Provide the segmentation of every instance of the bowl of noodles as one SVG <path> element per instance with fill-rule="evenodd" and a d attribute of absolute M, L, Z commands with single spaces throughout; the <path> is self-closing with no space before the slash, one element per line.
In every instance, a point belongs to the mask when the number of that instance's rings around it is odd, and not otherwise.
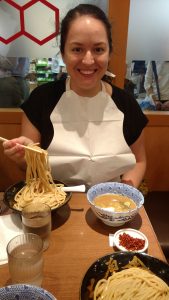
<path fill-rule="evenodd" d="M 11 186 L 5 191 L 4 196 L 4 203 L 10 208 L 16 211 L 22 212 L 23 207 L 31 203 L 35 202 L 39 204 L 44 203 L 48 204 L 52 211 L 59 208 L 68 202 L 71 196 L 71 193 L 66 193 L 63 189 L 64 184 L 53 179 L 52 177 L 50 165 L 49 166 L 48 152 L 35 144 L 31 144 L 25 147 L 25 159 L 27 167 L 26 170 L 26 180 L 15 184 Z"/>
<path fill-rule="evenodd" d="M 103 182 L 105 183 L 100 183 L 93 186 L 88 190 L 87 194 L 87 198 L 91 207 L 91 208 L 94 213 L 101 221 L 107 225 L 117 227 L 115 226 L 120 226 L 130 221 L 137 215 L 139 210 L 144 203 L 144 197 L 142 193 L 137 189 L 129 185 L 123 183 L 115 182 Z"/>
<path fill-rule="evenodd" d="M 82 280 L 80 291 L 80 300 L 99 300 L 104 299 L 109 300 L 113 299 L 120 300 L 138 299 L 143 300 L 169 300 L 169 265 L 162 261 L 145 253 L 125 252 L 115 252 L 115 253 L 104 256 L 98 259 L 89 267 Z"/>
<path fill-rule="evenodd" d="M 26 188 L 26 183 L 25 181 L 21 181 L 17 183 L 12 185 L 8 188 L 6 190 L 4 193 L 3 201 L 6 206 L 15 211 L 20 213 L 21 212 L 23 207 L 30 203 L 32 201 L 34 201 L 35 197 L 33 196 L 31 201 L 30 197 L 29 196 L 27 201 L 27 196 L 26 194 L 23 198 L 22 195 L 23 188 Z M 53 195 L 51 201 L 51 203 L 49 198 L 47 199 L 37 195 L 37 200 L 39 203 L 46 203 L 51 207 L 51 211 L 58 209 L 67 203 L 70 199 L 73 193 L 69 192 L 63 192 L 62 189 L 63 186 L 67 186 L 62 182 L 60 182 L 56 180 L 54 180 L 54 184 L 56 185 L 56 195 L 53 201 Z M 18 196 L 18 203 L 16 200 L 17 194 Z"/>

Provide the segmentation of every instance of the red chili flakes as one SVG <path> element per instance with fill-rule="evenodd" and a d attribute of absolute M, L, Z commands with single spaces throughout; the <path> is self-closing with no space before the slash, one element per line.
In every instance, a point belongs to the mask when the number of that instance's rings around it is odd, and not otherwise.
<path fill-rule="evenodd" d="M 129 235 L 129 234 L 124 233 L 119 235 L 119 245 L 120 245 L 127 249 L 128 250 L 134 251 L 136 250 L 140 250 L 144 248 L 145 244 L 145 240 L 139 238 L 135 238 Z"/>

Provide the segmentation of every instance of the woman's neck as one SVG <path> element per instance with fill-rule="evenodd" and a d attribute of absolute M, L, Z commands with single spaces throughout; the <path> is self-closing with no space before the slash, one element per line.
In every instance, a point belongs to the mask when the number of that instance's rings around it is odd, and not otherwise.
<path fill-rule="evenodd" d="M 102 92 L 102 83 L 100 80 L 100 83 L 95 88 L 89 89 L 88 88 L 84 89 L 76 87 L 76 85 L 74 85 L 71 81 L 71 79 L 69 79 L 70 81 L 69 80 L 70 89 L 74 91 L 74 92 L 80 96 L 85 97 L 93 97 L 97 95 L 101 90 Z"/>

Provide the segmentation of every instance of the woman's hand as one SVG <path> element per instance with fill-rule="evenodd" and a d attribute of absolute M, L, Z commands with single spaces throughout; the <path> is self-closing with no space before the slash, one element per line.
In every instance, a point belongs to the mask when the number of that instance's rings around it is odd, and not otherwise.
<path fill-rule="evenodd" d="M 24 157 L 25 155 L 25 149 L 21 146 L 23 145 L 27 145 L 34 142 L 32 140 L 23 136 L 7 141 L 3 142 L 4 154 L 7 156 L 12 160 L 14 161 L 23 168 L 26 166 Z"/>

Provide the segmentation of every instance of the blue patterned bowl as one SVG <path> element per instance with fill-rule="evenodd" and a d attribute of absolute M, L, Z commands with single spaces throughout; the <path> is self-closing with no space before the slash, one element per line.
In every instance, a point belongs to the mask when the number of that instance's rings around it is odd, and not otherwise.
<path fill-rule="evenodd" d="M 102 220 L 102 222 L 106 224 L 107 225 L 117 227 L 115 226 L 120 226 L 126 223 L 134 218 L 138 212 L 139 208 L 144 204 L 144 198 L 141 192 L 137 189 L 133 187 L 126 184 L 115 182 L 106 182 L 104 183 L 100 183 L 93 186 L 88 190 L 87 194 L 87 198 L 90 204 L 92 210 L 98 218 Z M 136 204 L 137 208 L 126 212 L 113 212 L 106 208 L 102 208 L 97 206 L 93 203 L 94 198 L 99 195 L 103 194 L 104 194 L 108 193 L 119 194 L 127 196 L 133 200 Z"/>
<path fill-rule="evenodd" d="M 11 285 L 1 288 L 0 289 L 0 299 L 3 300 L 45 300 L 57 300 L 52 294 L 42 288 L 36 286 L 24 284 L 13 284 L 15 285 Z"/>

